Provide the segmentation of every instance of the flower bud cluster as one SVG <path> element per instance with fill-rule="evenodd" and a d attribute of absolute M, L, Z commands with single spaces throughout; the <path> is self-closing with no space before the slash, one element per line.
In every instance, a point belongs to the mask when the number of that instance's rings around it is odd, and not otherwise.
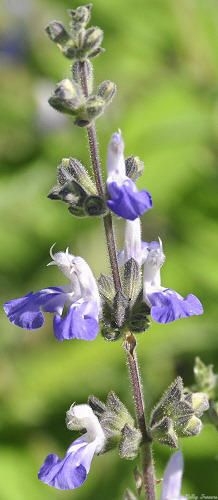
<path fill-rule="evenodd" d="M 103 39 L 103 31 L 97 27 L 92 27 L 88 28 L 86 27 L 90 20 L 91 16 L 91 4 L 81 6 L 73 10 L 67 10 L 70 17 L 70 26 L 69 33 L 60 21 L 53 21 L 48 24 L 46 28 L 46 31 L 50 39 L 56 44 L 63 54 L 66 57 L 70 59 L 84 60 L 88 58 L 95 57 L 102 52 L 101 44 Z"/>
<path fill-rule="evenodd" d="M 116 340 L 122 335 L 129 331 L 136 333 L 141 333 L 147 330 L 150 325 L 148 317 L 150 310 L 143 300 L 142 289 L 142 276 L 140 267 L 136 261 L 132 258 L 125 263 L 121 273 L 122 288 L 123 292 L 116 292 L 113 283 L 112 277 L 101 274 L 98 283 L 102 304 L 102 312 L 103 320 L 102 335 L 107 340 Z"/>
<path fill-rule="evenodd" d="M 57 178 L 58 184 L 52 188 L 47 197 L 53 200 L 60 200 L 68 204 L 68 209 L 70 213 L 78 217 L 91 216 L 101 216 L 106 214 L 108 210 L 104 199 L 99 196 L 95 185 L 84 166 L 77 160 L 72 158 L 62 160 L 61 165 L 58 166 L 57 171 Z"/>
<path fill-rule="evenodd" d="M 80 127 L 86 127 L 95 119 L 101 115 L 116 93 L 116 86 L 113 82 L 106 80 L 100 84 L 95 93 L 93 93 L 93 75 L 92 66 L 89 59 L 95 57 L 103 51 L 101 45 L 103 38 L 103 31 L 97 27 L 91 27 L 87 28 L 91 15 L 91 3 L 68 11 L 71 20 L 68 32 L 60 21 L 53 21 L 46 27 L 46 31 L 49 37 L 59 48 L 64 56 L 72 60 L 72 79 L 67 78 L 58 83 L 55 88 L 53 93 L 49 99 L 49 104 L 55 109 L 60 112 L 68 114 L 74 117 L 74 124 Z M 81 81 L 81 65 L 83 65 L 83 70 L 87 80 L 87 84 L 84 88 L 84 82 Z"/>
<path fill-rule="evenodd" d="M 55 109 L 60 112 L 71 115 L 74 119 L 74 124 L 80 127 L 87 127 L 95 119 L 99 117 L 105 110 L 106 106 L 110 103 L 116 92 L 116 86 L 113 82 L 109 81 L 102 82 L 97 89 L 96 93 L 85 96 L 80 83 L 77 82 L 78 78 L 70 80 L 66 78 L 57 84 L 52 95 L 49 99 L 49 104 Z M 89 84 L 90 90 L 92 87 L 92 71 L 90 71 Z M 72 69 L 73 75 L 78 71 L 77 66 L 75 62 Z M 83 61 L 84 68 L 89 68 L 91 64 L 87 61 Z"/>
<path fill-rule="evenodd" d="M 138 453 L 142 438 L 140 431 L 135 426 L 134 421 L 127 409 L 115 393 L 112 390 L 107 397 L 106 404 L 102 403 L 99 399 L 94 396 L 89 396 L 88 402 L 94 413 L 98 418 L 107 440 L 105 451 L 109 450 L 115 446 L 118 446 L 120 458 L 133 459 L 138 455 Z"/>
<path fill-rule="evenodd" d="M 174 448 L 178 448 L 178 438 L 198 435 L 202 428 L 202 423 L 200 419 L 202 415 L 209 407 L 208 399 L 206 393 L 197 393 L 185 392 L 181 377 L 178 377 L 169 387 L 151 413 L 150 426 L 150 432 L 153 439 L 161 443 Z"/>

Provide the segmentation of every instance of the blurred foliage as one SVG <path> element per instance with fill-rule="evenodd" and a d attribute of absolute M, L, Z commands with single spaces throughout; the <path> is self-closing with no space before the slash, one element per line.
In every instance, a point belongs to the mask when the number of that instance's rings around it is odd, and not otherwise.
<path fill-rule="evenodd" d="M 164 242 L 167 259 L 163 271 L 163 284 L 178 290 L 181 294 L 194 293 L 203 301 L 205 315 L 164 326 L 153 324 L 148 333 L 138 339 L 139 353 L 147 403 L 151 407 L 177 374 L 183 376 L 185 385 L 193 384 L 192 370 L 195 356 L 199 355 L 206 364 L 213 363 L 218 369 L 217 318 L 217 257 L 218 253 L 217 204 L 218 71 L 217 2 L 213 0 L 138 0 L 131 2 L 120 0 L 105 2 L 94 0 L 93 24 L 100 25 L 105 31 L 105 54 L 95 61 L 96 83 L 109 78 L 118 84 L 118 95 L 104 117 L 98 121 L 99 140 L 104 165 L 107 144 L 112 132 L 121 127 L 126 144 L 126 155 L 137 154 L 146 162 L 145 172 L 139 183 L 153 193 L 154 209 L 143 218 L 143 236 L 147 240 L 160 236 Z M 69 75 L 69 62 L 65 60 L 44 33 L 44 26 L 52 19 L 67 20 L 65 9 L 77 6 L 79 2 L 51 0 L 4 0 L 0 9 L 1 110 L 0 135 L 1 189 L 1 234 L 0 257 L 2 302 L 41 287 L 61 284 L 62 277 L 57 269 L 47 267 L 49 247 L 55 242 L 60 250 L 69 246 L 72 252 L 87 259 L 96 274 L 108 269 L 101 221 L 77 220 L 68 214 L 64 205 L 46 200 L 46 195 L 55 182 L 56 168 L 62 157 L 73 156 L 90 165 L 84 131 L 75 129 L 70 121 L 49 108 L 47 101 L 54 84 Z M 0 467 L 1 473 L 0 500 L 103 499 L 121 499 L 126 487 L 133 488 L 132 471 L 137 462 L 122 462 L 114 451 L 95 459 L 89 477 L 83 488 L 70 492 L 58 492 L 37 481 L 37 471 L 48 452 L 63 453 L 74 438 L 65 427 L 65 413 L 72 402 L 85 402 L 91 393 L 104 400 L 109 390 L 114 389 L 131 410 L 132 404 L 121 342 L 108 344 L 100 337 L 93 343 L 75 341 L 58 344 L 53 336 L 49 317 L 43 330 L 27 332 L 12 326 L 2 314 L 1 323 L 0 410 Z M 217 494 L 218 450 L 218 434 L 212 426 L 205 426 L 200 437 L 184 439 L 181 443 L 185 458 L 184 493 L 212 495 Z M 158 478 L 162 475 L 169 453 L 165 447 L 156 447 L 155 453 Z M 123 223 L 119 221 L 117 231 L 122 242 Z"/>

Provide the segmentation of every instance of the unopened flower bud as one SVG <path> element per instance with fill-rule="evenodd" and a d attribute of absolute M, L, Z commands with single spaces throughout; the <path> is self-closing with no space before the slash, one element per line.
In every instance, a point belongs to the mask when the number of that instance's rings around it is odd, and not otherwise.
<path fill-rule="evenodd" d="M 69 34 L 68 34 L 63 25 L 63 24 L 57 21 L 52 21 L 46 26 L 45 30 L 47 33 L 50 39 L 56 43 L 62 45 L 66 43 L 67 43 L 70 38 Z"/>
<path fill-rule="evenodd" d="M 88 120 L 92 121 L 95 118 L 99 116 L 103 113 L 105 107 L 105 103 L 103 99 L 101 97 L 97 96 L 93 96 L 89 97 L 86 103 L 86 109 Z"/>
<path fill-rule="evenodd" d="M 86 31 L 83 40 L 83 49 L 86 50 L 94 51 L 99 48 L 102 42 L 103 38 L 103 32 L 100 28 L 96 27 L 92 27 L 87 30 Z"/>
<path fill-rule="evenodd" d="M 198 417 L 202 416 L 202 415 L 209 407 L 209 403 L 207 395 L 204 393 L 198 392 L 200 393 L 191 393 L 187 394 L 186 398 L 186 402 L 187 400 L 191 406 L 193 410 L 195 415 Z"/>
<path fill-rule="evenodd" d="M 56 85 L 53 95 L 49 99 L 49 104 L 53 107 L 59 111 L 71 114 L 75 114 L 78 108 L 81 106 L 83 98 L 79 87 L 76 83 L 69 80 L 70 79 L 65 79 Z"/>
<path fill-rule="evenodd" d="M 78 31 L 86 26 L 90 20 L 91 14 L 92 4 L 86 4 L 88 5 L 80 6 L 77 8 L 72 10 L 68 10 L 68 14 L 69 14 L 72 20 L 71 23 L 73 30 Z"/>
<path fill-rule="evenodd" d="M 116 92 L 116 86 L 112 81 L 108 80 L 106 80 L 100 84 L 97 90 L 97 95 L 101 97 L 107 103 L 109 103 L 112 99 L 114 96 Z"/>
<path fill-rule="evenodd" d="M 202 423 L 200 419 L 194 415 L 189 419 L 189 420 L 186 426 L 179 432 L 178 433 L 179 436 L 192 436 L 197 435 L 201 432 L 202 428 Z"/>

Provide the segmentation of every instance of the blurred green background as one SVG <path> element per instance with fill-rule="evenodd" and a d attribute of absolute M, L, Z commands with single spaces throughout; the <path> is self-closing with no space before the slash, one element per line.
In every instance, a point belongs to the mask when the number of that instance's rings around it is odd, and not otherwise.
<path fill-rule="evenodd" d="M 148 409 L 152 406 L 176 375 L 182 375 L 186 386 L 194 381 L 192 372 L 195 355 L 199 355 L 205 363 L 213 363 L 218 372 L 217 311 L 217 257 L 218 253 L 217 206 L 218 66 L 218 6 L 216 0 L 136 0 L 130 3 L 123 0 L 94 0 L 93 24 L 101 26 L 105 32 L 105 54 L 95 60 L 96 83 L 108 78 L 118 84 L 118 94 L 104 116 L 97 121 L 102 160 L 105 165 L 106 149 L 111 133 L 121 127 L 126 145 L 126 155 L 137 154 L 145 161 L 146 169 L 138 184 L 151 190 L 155 208 L 143 217 L 143 236 L 147 241 L 161 236 L 167 258 L 162 273 L 164 285 L 173 288 L 182 294 L 195 293 L 204 304 L 205 316 L 180 321 L 165 327 L 154 323 L 149 332 L 138 337 L 138 349 Z M 56 268 L 45 268 L 49 258 L 49 248 L 56 241 L 56 249 L 63 250 L 68 246 L 73 254 L 84 256 L 96 274 L 108 270 L 101 220 L 77 220 L 69 214 L 64 204 L 47 200 L 46 195 L 55 182 L 56 168 L 62 157 L 73 156 L 90 165 L 84 129 L 75 129 L 70 120 L 50 109 L 47 100 L 55 83 L 70 75 L 70 64 L 44 34 L 44 27 L 52 18 L 67 22 L 66 9 L 78 6 L 80 2 L 67 0 L 4 0 L 0 12 L 1 111 L 0 136 L 1 186 L 1 237 L 0 254 L 2 302 L 23 295 L 29 291 L 64 283 L 64 278 Z M 137 462 L 122 462 L 114 451 L 94 460 L 88 480 L 82 488 L 73 492 L 60 492 L 37 481 L 37 472 L 45 456 L 51 452 L 63 454 L 75 436 L 65 428 L 65 413 L 72 402 L 85 402 L 90 393 L 104 399 L 112 388 L 132 410 L 132 403 L 122 342 L 106 343 L 100 336 L 92 343 L 77 341 L 58 343 L 53 336 L 51 318 L 47 317 L 45 327 L 39 331 L 27 332 L 11 325 L 2 314 L 1 320 L 0 411 L 0 500 L 116 499 L 120 500 L 126 487 L 133 487 L 132 471 Z M 197 438 L 184 439 L 181 443 L 185 458 L 184 493 L 214 495 L 218 492 L 218 433 L 208 424 Z M 162 475 L 170 451 L 164 447 L 156 447 L 155 456 L 158 478 Z M 122 242 L 123 225 L 120 221 L 117 227 L 118 239 Z"/>

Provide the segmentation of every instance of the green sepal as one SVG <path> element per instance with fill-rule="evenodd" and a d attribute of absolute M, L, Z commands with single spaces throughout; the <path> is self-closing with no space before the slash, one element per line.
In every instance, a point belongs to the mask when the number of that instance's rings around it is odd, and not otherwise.
<path fill-rule="evenodd" d="M 130 156 L 125 160 L 126 174 L 129 178 L 130 178 L 135 182 L 138 178 L 138 177 L 142 175 L 144 168 L 144 164 L 142 160 L 141 161 L 139 157 Z"/>
<path fill-rule="evenodd" d="M 115 294 L 114 282 L 113 281 L 112 277 L 107 275 L 101 274 L 98 280 L 98 284 L 99 292 L 104 301 L 105 301 L 112 307 Z"/>
<path fill-rule="evenodd" d="M 58 199 L 65 202 L 70 204 L 71 205 L 77 205 L 82 208 L 85 200 L 87 196 L 86 192 L 78 182 L 72 179 L 72 180 L 66 183 L 58 188 L 58 186 L 56 186 L 52 189 L 48 195 L 49 199 Z"/>
<path fill-rule="evenodd" d="M 125 294 L 131 301 L 133 303 L 135 302 L 137 298 L 142 287 L 142 280 L 140 267 L 138 263 L 132 258 L 131 259 L 127 261 L 124 265 L 123 274 L 123 290 Z"/>
<path fill-rule="evenodd" d="M 87 118 L 88 121 L 90 122 L 100 116 L 104 111 L 106 103 L 105 102 L 102 97 L 94 95 L 91 95 L 87 100 L 85 106 L 85 111 Z"/>
<path fill-rule="evenodd" d="M 84 209 L 85 213 L 89 216 L 103 216 L 107 214 L 108 210 L 104 199 L 99 196 L 95 195 L 89 195 L 91 196 L 87 196 L 84 202 Z"/>
<path fill-rule="evenodd" d="M 172 421 L 169 417 L 165 416 L 164 418 L 150 428 L 150 433 L 153 440 L 165 445 L 167 445 L 172 448 L 177 448 L 178 446 L 178 439 L 177 435 L 174 430 Z"/>
<path fill-rule="evenodd" d="M 88 173 L 86 169 L 79 160 L 69 157 L 71 158 L 64 158 L 61 163 L 57 169 L 57 180 L 60 185 L 62 185 L 74 179 L 76 181 L 81 185 L 82 185 L 87 194 L 92 195 L 90 194 L 96 195 L 97 193 L 96 187 L 94 183 Z"/>
<path fill-rule="evenodd" d="M 129 300 L 123 292 L 119 291 L 115 294 L 113 308 L 113 316 L 115 323 L 118 328 L 123 327 L 128 317 L 129 305 Z"/>
<path fill-rule="evenodd" d="M 95 396 L 93 395 L 92 395 L 88 397 L 88 403 L 89 405 L 92 409 L 95 415 L 96 415 L 99 419 L 106 410 L 106 404 L 104 403 Z"/>
<path fill-rule="evenodd" d="M 179 403 L 171 406 L 168 411 L 174 423 L 174 428 L 178 435 L 181 433 L 188 423 L 193 416 L 194 412 L 190 404 L 186 401 L 182 399 Z"/>
<path fill-rule="evenodd" d="M 102 216 L 106 214 L 108 210 L 104 199 L 97 195 L 97 190 L 95 185 L 85 168 L 77 159 L 71 158 L 65 158 L 58 167 L 57 172 L 57 178 L 58 184 L 52 188 L 48 195 L 49 198 L 53 200 L 60 200 L 69 204 L 69 209 L 70 213 L 78 217 L 95 216 Z"/>
<path fill-rule="evenodd" d="M 142 438 L 141 433 L 134 425 L 134 420 L 123 403 L 120 400 L 112 390 L 107 397 L 106 404 L 102 403 L 99 399 L 94 396 L 89 396 L 88 402 L 96 416 L 97 416 L 107 439 L 107 442 L 105 450 L 111 449 L 113 447 L 118 446 L 120 455 L 122 458 L 133 459 L 138 453 Z"/>
<path fill-rule="evenodd" d="M 125 422 L 132 426 L 134 425 L 134 420 L 124 404 L 121 401 L 114 391 L 110 391 L 108 394 L 106 402 L 106 406 L 115 414 L 119 417 L 119 422 L 118 429 L 122 429 Z"/>
<path fill-rule="evenodd" d="M 142 440 L 142 436 L 140 430 L 133 427 L 126 423 L 122 430 L 122 437 L 120 441 L 119 448 L 119 454 L 121 458 L 129 459 L 130 460 L 135 458 L 138 454 L 140 445 Z"/>
<path fill-rule="evenodd" d="M 151 324 L 150 320 L 148 317 L 150 310 L 146 304 L 146 303 L 139 299 L 137 302 L 137 299 L 134 305 L 130 311 L 130 313 L 128 321 L 129 329 L 134 333 L 142 333 L 148 330 Z"/>
<path fill-rule="evenodd" d="M 123 276 L 122 280 L 124 293 L 129 298 L 128 321 L 128 326 L 130 330 L 135 333 L 139 333 L 143 332 L 148 329 L 150 325 L 150 320 L 147 318 L 150 312 L 150 308 L 146 304 L 143 299 L 142 283 L 142 279 L 140 267 L 136 261 L 132 258 L 126 262 L 123 268 Z"/>
<path fill-rule="evenodd" d="M 84 211 L 83 207 L 81 207 L 75 204 L 76 205 L 71 205 L 68 207 L 68 211 L 71 212 L 69 213 L 76 217 L 87 217 L 87 215 Z"/>
<path fill-rule="evenodd" d="M 151 421 L 150 425 L 152 426 L 160 421 L 165 416 L 171 416 L 173 410 L 178 404 L 181 400 L 183 395 L 183 382 L 180 376 L 176 378 L 176 379 L 168 388 L 164 393 L 157 405 L 154 408 L 151 414 Z"/>

